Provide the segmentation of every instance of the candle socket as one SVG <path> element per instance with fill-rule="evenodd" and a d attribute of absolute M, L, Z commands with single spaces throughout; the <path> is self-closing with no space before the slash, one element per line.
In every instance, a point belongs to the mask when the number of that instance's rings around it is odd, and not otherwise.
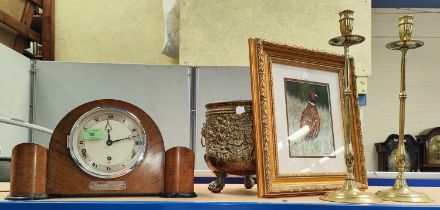
<path fill-rule="evenodd" d="M 340 31 L 342 36 L 347 36 L 352 34 L 354 17 L 352 17 L 354 12 L 351 10 L 345 10 L 339 13 L 340 19 L 339 18 L 340 27 Z"/>
<path fill-rule="evenodd" d="M 399 36 L 401 41 L 404 41 L 411 40 L 412 33 L 413 29 L 413 16 L 408 15 L 404 15 L 399 18 Z"/>

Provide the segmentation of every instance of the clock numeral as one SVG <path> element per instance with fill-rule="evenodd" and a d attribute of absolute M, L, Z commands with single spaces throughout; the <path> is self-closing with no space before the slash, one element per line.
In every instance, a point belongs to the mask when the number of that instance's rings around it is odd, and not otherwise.
<path fill-rule="evenodd" d="M 136 129 L 132 129 L 133 132 L 137 130 Z"/>
<path fill-rule="evenodd" d="M 132 158 L 136 155 L 136 151 L 133 150 L 132 153 L 131 158 Z"/>
<path fill-rule="evenodd" d="M 113 119 L 115 117 L 112 115 L 108 115 L 108 119 Z"/>
<path fill-rule="evenodd" d="M 92 166 L 96 168 L 97 168 L 97 164 L 96 163 L 92 163 Z"/>
<path fill-rule="evenodd" d="M 135 141 L 135 145 L 140 145 L 140 142 L 139 141 Z"/>
<path fill-rule="evenodd" d="M 81 152 L 82 156 L 84 159 L 88 157 L 87 156 L 86 149 L 82 149 Z"/>
<path fill-rule="evenodd" d="M 122 163 L 122 167 L 125 167 L 127 165 L 123 164 Z"/>
<path fill-rule="evenodd" d="M 125 118 L 122 122 L 124 123 L 126 120 Z"/>
<path fill-rule="evenodd" d="M 84 144 L 84 141 L 80 140 L 82 141 L 79 141 L 79 144 Z"/>
<path fill-rule="evenodd" d="M 107 171 L 111 171 L 111 168 L 109 167 L 107 167 Z"/>
<path fill-rule="evenodd" d="M 96 121 L 99 121 L 99 118 L 97 117 L 93 119 Z"/>

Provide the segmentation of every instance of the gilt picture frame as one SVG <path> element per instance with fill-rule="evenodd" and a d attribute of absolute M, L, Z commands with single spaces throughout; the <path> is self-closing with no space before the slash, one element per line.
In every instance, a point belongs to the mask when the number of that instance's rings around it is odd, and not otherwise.
<path fill-rule="evenodd" d="M 329 191 L 340 189 L 346 178 L 346 169 L 344 155 L 344 142 L 345 116 L 343 94 L 343 78 L 344 56 L 331 53 L 271 42 L 256 38 L 249 38 L 249 44 L 253 117 L 258 188 L 258 197 L 291 196 L 313 194 L 322 194 Z M 354 175 L 359 188 L 367 189 L 367 181 L 358 102 L 354 70 L 354 59 L 350 58 L 350 70 L 352 74 L 351 122 L 353 151 L 355 156 Z"/>

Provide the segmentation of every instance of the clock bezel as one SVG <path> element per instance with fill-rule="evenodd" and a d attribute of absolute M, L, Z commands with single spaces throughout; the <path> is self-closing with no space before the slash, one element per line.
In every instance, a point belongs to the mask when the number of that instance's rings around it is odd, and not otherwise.
<path fill-rule="evenodd" d="M 67 137 L 68 139 L 67 147 L 68 147 L 71 157 L 81 170 L 90 175 L 94 177 L 106 179 L 111 179 L 121 177 L 131 172 L 138 167 L 144 158 L 145 154 L 147 150 L 148 138 L 144 128 L 141 122 L 137 116 L 127 110 L 116 107 L 110 106 L 98 106 L 88 111 L 78 118 L 75 122 L 72 128 Z M 83 120 L 94 113 L 99 112 L 97 111 L 113 111 L 118 112 L 124 114 L 128 116 L 142 129 L 140 133 L 142 145 L 141 143 L 142 150 L 140 154 L 138 154 L 138 158 L 133 165 L 127 168 L 122 170 L 117 173 L 108 175 L 96 173 L 90 170 L 85 166 L 81 162 L 77 156 L 77 154 L 73 151 L 75 146 L 73 144 L 74 140 L 73 138 L 75 133 L 78 129 Z"/>

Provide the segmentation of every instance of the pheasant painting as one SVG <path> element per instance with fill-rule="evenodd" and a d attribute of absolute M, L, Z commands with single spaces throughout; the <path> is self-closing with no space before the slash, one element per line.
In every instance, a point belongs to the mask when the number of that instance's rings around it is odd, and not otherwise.
<path fill-rule="evenodd" d="M 315 157 L 327 157 L 335 151 L 335 145 L 332 116 L 331 101 L 329 84 L 325 83 L 292 79 L 285 79 L 285 98 L 286 104 L 287 128 L 287 138 L 289 146 L 289 158 Z M 337 102 L 337 96 L 333 99 Z"/>
<path fill-rule="evenodd" d="M 315 90 L 313 90 L 308 94 L 307 101 L 307 105 L 302 112 L 300 120 L 300 128 L 304 127 L 304 126 L 308 125 L 310 129 L 310 132 L 306 135 L 305 140 L 310 140 L 314 139 L 318 136 L 320 129 L 321 125 L 320 122 L 320 118 L 318 110 L 316 106 L 316 101 L 318 97 L 318 96 Z"/>

